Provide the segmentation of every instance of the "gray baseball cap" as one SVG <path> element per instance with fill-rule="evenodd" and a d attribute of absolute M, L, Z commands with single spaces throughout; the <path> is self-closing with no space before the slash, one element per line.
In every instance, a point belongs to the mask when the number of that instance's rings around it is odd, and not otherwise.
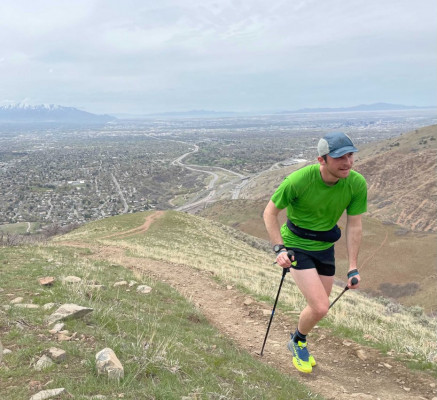
<path fill-rule="evenodd" d="M 333 158 L 339 158 L 345 154 L 353 152 L 357 152 L 358 150 L 353 144 L 352 140 L 349 136 L 341 132 L 332 132 L 334 133 L 329 133 L 319 140 L 318 145 L 318 152 L 319 156 L 328 155 Z"/>

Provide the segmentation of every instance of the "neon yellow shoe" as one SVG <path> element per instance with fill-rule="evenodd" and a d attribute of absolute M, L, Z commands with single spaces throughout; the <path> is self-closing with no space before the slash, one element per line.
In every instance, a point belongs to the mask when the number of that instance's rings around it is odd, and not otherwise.
<path fill-rule="evenodd" d="M 288 343 L 287 348 L 292 352 L 293 356 L 293 364 L 298 371 L 305 373 L 312 373 L 312 360 L 315 366 L 315 360 L 313 356 L 311 361 L 310 359 L 310 355 L 307 348 L 307 343 L 305 342 L 298 341 L 298 343 L 294 342 L 293 337 Z"/>
<path fill-rule="evenodd" d="M 309 361 L 312 367 L 316 366 L 317 365 L 316 362 L 315 357 L 314 359 L 313 355 L 310 354 L 309 357 Z"/>

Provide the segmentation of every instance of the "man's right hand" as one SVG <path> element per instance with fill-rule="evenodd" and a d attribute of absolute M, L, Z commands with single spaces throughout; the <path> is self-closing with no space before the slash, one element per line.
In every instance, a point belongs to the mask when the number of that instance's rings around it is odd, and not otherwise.
<path fill-rule="evenodd" d="M 293 262 L 293 265 L 297 265 L 294 263 L 296 263 L 294 253 L 292 250 L 288 250 L 288 251 L 284 249 L 285 250 L 281 251 L 277 254 L 276 261 L 277 264 L 284 268 L 289 268 L 292 264 Z"/>

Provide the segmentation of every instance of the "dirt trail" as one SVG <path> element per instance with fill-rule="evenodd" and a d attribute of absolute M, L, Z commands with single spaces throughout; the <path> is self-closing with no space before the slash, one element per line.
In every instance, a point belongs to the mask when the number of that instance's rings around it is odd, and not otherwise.
<path fill-rule="evenodd" d="M 135 235 L 141 233 L 143 233 L 148 230 L 151 225 L 159 218 L 164 214 L 164 211 L 157 211 L 147 216 L 144 223 L 139 227 L 135 228 L 122 232 L 118 232 L 102 237 L 102 239 L 114 238 L 116 237 L 120 238 L 124 238 Z"/>
<path fill-rule="evenodd" d="M 176 289 L 199 308 L 209 321 L 238 345 L 259 360 L 270 365 L 306 385 L 313 392 L 323 395 L 326 399 L 347 400 L 351 399 L 386 400 L 432 400 L 436 395 L 435 379 L 424 373 L 411 371 L 393 358 L 379 354 L 376 350 L 359 345 L 349 340 L 343 341 L 331 336 L 329 330 L 320 328 L 310 335 L 309 347 L 318 364 L 313 370 L 312 374 L 300 374 L 292 365 L 291 356 L 286 347 L 290 330 L 296 326 L 297 316 L 277 311 L 270 330 L 263 357 L 259 356 L 270 315 L 272 305 L 258 302 L 235 289 L 218 284 L 209 272 L 196 270 L 188 266 L 146 259 L 140 259 L 126 256 L 123 250 L 115 246 L 91 246 L 86 243 L 64 243 L 64 245 L 92 248 L 93 253 L 90 257 L 117 263 L 137 272 L 147 274 L 153 278 L 167 283 Z M 362 350 L 366 360 L 358 359 L 357 350 Z"/>

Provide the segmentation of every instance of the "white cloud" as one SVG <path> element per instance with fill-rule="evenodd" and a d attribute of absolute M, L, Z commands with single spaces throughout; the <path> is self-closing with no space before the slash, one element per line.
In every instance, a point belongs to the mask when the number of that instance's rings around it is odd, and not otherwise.
<path fill-rule="evenodd" d="M 437 7 L 435 0 L 386 0 L 382 2 L 375 0 L 276 1 L 254 0 L 250 2 L 227 0 L 164 0 L 157 2 L 138 0 L 115 1 L 111 0 L 41 1 L 3 0 L 0 4 L 1 37 L 0 78 L 1 96 L 5 99 L 30 97 L 46 103 L 65 103 L 103 112 L 129 112 L 135 107 L 157 110 L 195 108 L 268 109 L 273 101 L 278 107 L 288 108 L 310 105 L 299 103 L 299 98 L 309 99 L 309 90 L 315 103 L 319 99 L 330 99 L 332 105 L 350 97 L 346 90 L 353 90 L 359 103 L 375 97 L 381 101 L 394 96 L 396 86 L 414 87 L 414 80 L 421 77 L 414 97 L 412 89 L 400 102 L 425 104 L 433 101 L 435 83 L 437 28 L 435 22 Z M 379 86 L 368 85 L 370 78 L 378 82 Z M 327 86 L 316 82 L 332 82 Z"/>

